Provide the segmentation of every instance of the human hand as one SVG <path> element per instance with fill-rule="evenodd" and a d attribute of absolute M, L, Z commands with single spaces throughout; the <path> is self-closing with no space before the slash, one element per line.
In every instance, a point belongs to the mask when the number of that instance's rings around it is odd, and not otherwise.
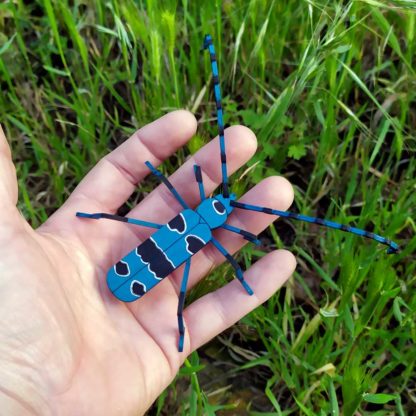
<path fill-rule="evenodd" d="M 184 353 L 177 351 L 177 317 L 178 293 L 183 266 L 165 279 L 141 299 L 129 304 L 118 301 L 108 290 L 105 283 L 106 270 L 151 234 L 152 230 L 116 222 L 87 220 L 74 217 L 77 211 L 115 213 L 149 172 L 145 160 L 158 165 L 188 141 L 196 131 L 196 119 L 187 111 L 175 111 L 142 128 L 119 147 L 101 160 L 88 174 L 61 208 L 36 230 L 31 228 L 17 211 L 17 182 L 9 148 L 0 128 L 0 287 L 0 407 L 6 415 L 40 414 L 45 415 L 126 415 L 143 413 L 173 379 L 187 355 L 234 323 L 272 295 L 294 271 L 295 263 L 293 255 L 283 250 L 271 252 L 256 263 L 244 275 L 255 292 L 249 297 L 236 279 L 219 289 L 202 297 L 186 308 L 184 312 L 186 331 Z M 216 138 L 202 148 L 171 176 L 172 183 L 192 208 L 198 203 L 199 194 L 193 171 L 194 163 L 201 166 L 207 195 L 221 182 L 219 144 Z M 131 211 L 128 216 L 166 224 L 182 208 L 163 186 L 159 186 Z M 270 176 L 244 195 L 241 200 L 284 210 L 288 208 L 293 198 L 292 188 L 284 178 Z M 247 161 L 256 151 L 256 141 L 252 132 L 243 126 L 234 126 L 225 131 L 229 171 L 233 172 Z M 215 266 L 223 262 L 224 258 L 208 245 L 192 258 L 188 289 L 195 285 Z M 257 234 L 276 218 L 262 213 L 234 211 L 230 216 L 229 223 Z M 247 242 L 239 236 L 225 231 L 216 231 L 214 235 L 232 254 Z"/>

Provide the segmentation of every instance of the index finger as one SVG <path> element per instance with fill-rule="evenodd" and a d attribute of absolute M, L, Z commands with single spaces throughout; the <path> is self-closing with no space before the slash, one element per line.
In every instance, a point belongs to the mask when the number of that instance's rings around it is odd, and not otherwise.
<path fill-rule="evenodd" d="M 138 182 L 150 172 L 143 162 L 150 161 L 153 165 L 158 165 L 182 146 L 195 134 L 197 125 L 196 120 L 192 113 L 184 110 L 174 111 L 143 127 L 136 132 L 120 146 L 100 160 L 81 182 L 65 204 L 64 208 L 76 209 L 78 199 L 88 199 L 92 210 L 96 210 L 114 213 L 129 197 L 133 193 Z"/>

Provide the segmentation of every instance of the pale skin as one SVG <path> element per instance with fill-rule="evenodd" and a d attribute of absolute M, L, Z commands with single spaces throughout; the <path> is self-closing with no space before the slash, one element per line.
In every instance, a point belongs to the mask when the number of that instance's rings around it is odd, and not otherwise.
<path fill-rule="evenodd" d="M 142 415 L 174 377 L 187 355 L 233 324 L 273 295 L 290 276 L 295 268 L 295 260 L 292 254 L 284 250 L 273 251 L 251 266 L 243 275 L 256 294 L 249 297 L 236 279 L 187 306 L 184 312 L 186 331 L 184 353 L 178 353 L 177 311 L 178 293 L 183 270 L 183 265 L 138 301 L 126 304 L 113 297 L 106 287 L 105 276 L 110 267 L 155 230 L 112 221 L 75 218 L 76 211 L 115 213 L 150 172 L 144 163 L 148 159 L 155 167 L 185 144 L 195 133 L 197 125 L 194 116 L 185 110 L 170 113 L 142 128 L 115 150 L 106 156 L 90 171 L 61 208 L 36 230 L 32 229 L 16 208 L 18 194 L 16 176 L 9 146 L 0 128 L 0 409 L 8 415 Z M 169 178 L 191 208 L 199 203 L 199 194 L 193 171 L 194 163 L 201 165 L 206 193 L 212 193 L 221 180 L 218 139 L 214 139 L 189 159 Z M 181 207 L 164 186 L 159 186 L 139 203 L 127 216 L 164 224 L 181 211 Z M 292 204 L 293 192 L 288 181 L 280 177 L 269 177 L 245 194 L 240 201 L 285 210 Z M 248 161 L 256 150 L 256 138 L 250 130 L 242 126 L 233 126 L 225 130 L 229 172 L 233 172 Z M 192 258 L 188 290 L 225 259 L 213 248 L 208 246 Z M 234 210 L 228 223 L 256 234 L 268 226 L 276 217 L 265 214 Z M 239 236 L 226 231 L 216 231 L 215 236 L 232 254 L 247 242 Z"/>

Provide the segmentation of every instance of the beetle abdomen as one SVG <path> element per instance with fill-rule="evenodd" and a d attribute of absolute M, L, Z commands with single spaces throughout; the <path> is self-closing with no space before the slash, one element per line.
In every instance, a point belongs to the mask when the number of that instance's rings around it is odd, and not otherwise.
<path fill-rule="evenodd" d="M 198 214 L 191 210 L 185 210 L 156 232 L 112 267 L 107 274 L 107 284 L 112 293 L 119 299 L 125 302 L 133 301 L 141 297 L 193 255 L 203 248 L 211 240 L 211 230 Z"/>

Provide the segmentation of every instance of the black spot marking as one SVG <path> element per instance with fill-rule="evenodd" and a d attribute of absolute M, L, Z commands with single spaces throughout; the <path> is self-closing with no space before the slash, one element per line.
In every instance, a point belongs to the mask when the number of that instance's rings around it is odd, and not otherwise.
<path fill-rule="evenodd" d="M 149 238 L 136 248 L 136 254 L 140 257 L 143 262 L 148 265 L 149 271 L 153 273 L 157 279 L 161 279 L 165 277 L 169 274 L 174 270 L 174 266 L 169 260 L 166 255 L 156 244 L 151 238 Z"/>
<path fill-rule="evenodd" d="M 201 238 L 194 235 L 190 235 L 186 236 L 185 240 L 187 244 L 186 248 L 189 253 L 194 254 L 196 253 L 206 245 L 206 244 Z"/>
<path fill-rule="evenodd" d="M 129 275 L 130 273 L 129 267 L 127 263 L 121 260 L 119 262 L 115 264 L 114 268 L 115 272 L 117 275 L 125 277 Z"/>
<path fill-rule="evenodd" d="M 321 225 L 325 225 L 325 220 L 324 220 L 320 218 L 316 218 L 314 222 L 317 224 Z"/>
<path fill-rule="evenodd" d="M 142 283 L 136 280 L 132 282 L 131 287 L 131 291 L 133 295 L 138 296 L 143 296 L 146 292 L 146 286 Z"/>
<path fill-rule="evenodd" d="M 181 234 L 186 230 L 186 223 L 184 218 L 181 213 L 175 217 L 167 224 L 169 229 L 172 231 L 175 231 Z"/>
<path fill-rule="evenodd" d="M 215 211 L 219 214 L 223 214 L 227 211 L 226 210 L 224 206 L 220 201 L 216 200 L 214 200 L 213 203 L 213 207 Z"/>
<path fill-rule="evenodd" d="M 350 229 L 350 227 L 345 225 L 341 225 L 340 229 L 343 231 L 344 231 L 348 232 Z"/>
<path fill-rule="evenodd" d="M 270 208 L 263 208 L 263 212 L 269 214 L 273 214 L 273 210 Z"/>
<path fill-rule="evenodd" d="M 153 242 L 150 238 L 146 240 L 136 248 L 136 254 L 141 257 L 143 261 L 147 263 L 151 259 L 152 251 L 155 247 Z"/>

